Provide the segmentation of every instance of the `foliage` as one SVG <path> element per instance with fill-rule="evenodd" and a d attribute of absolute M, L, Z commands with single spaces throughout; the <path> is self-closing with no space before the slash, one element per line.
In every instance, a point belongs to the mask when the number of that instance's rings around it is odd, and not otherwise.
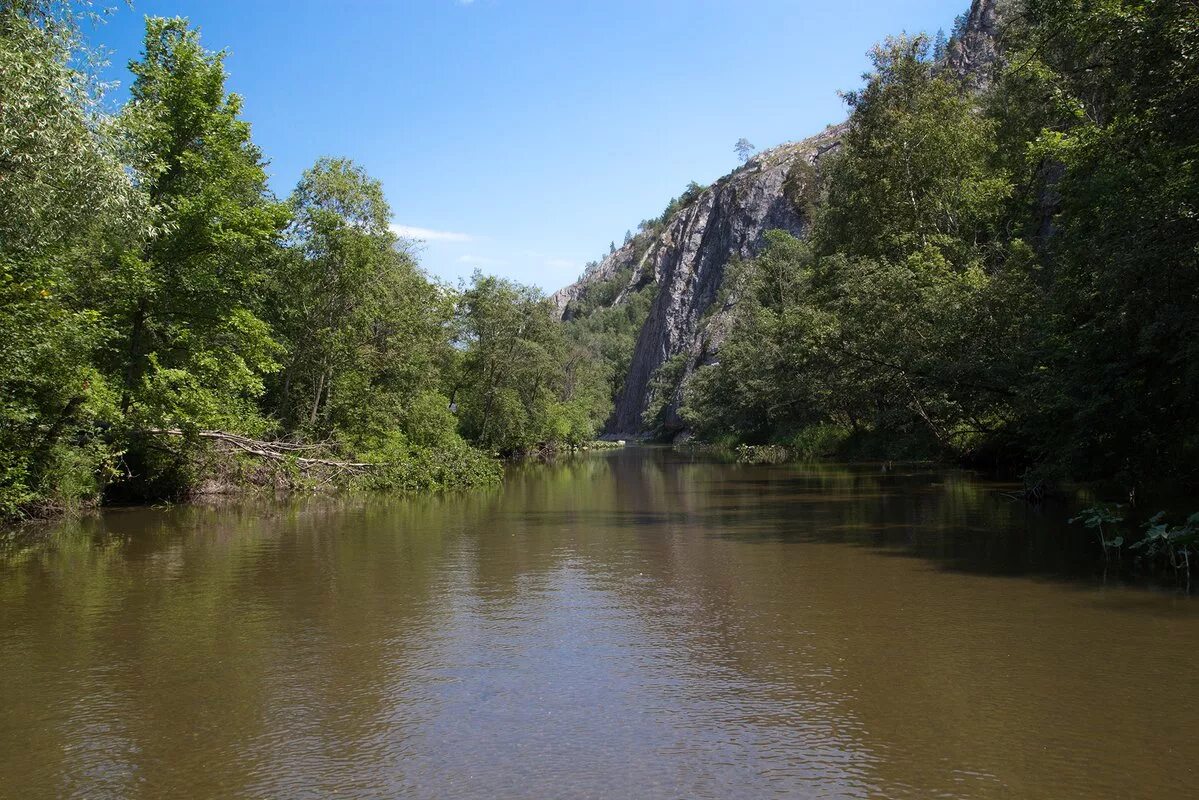
<path fill-rule="evenodd" d="M 821 251 L 874 259 L 903 260 L 916 253 L 941 256 L 953 267 L 963 267 L 979 256 L 973 245 L 992 231 L 1011 187 L 1006 175 L 988 168 L 995 149 L 993 120 L 975 113 L 973 99 L 950 77 L 937 71 L 928 56 L 928 41 L 925 36 L 890 38 L 871 52 L 874 70 L 864 89 L 843 95 L 854 113 L 843 143 L 844 156 L 834 160 L 828 180 L 829 199 L 816 238 Z"/>
<path fill-rule="evenodd" d="M 850 430 L 840 426 L 828 424 L 816 424 L 804 428 L 787 438 L 786 444 L 795 457 L 805 460 L 812 460 L 836 455 L 844 446 L 851 434 Z"/>
<path fill-rule="evenodd" d="M 655 372 L 649 384 L 649 396 L 643 416 L 643 425 L 652 435 L 661 435 L 665 432 L 668 420 L 667 416 L 678 396 L 690 357 L 688 353 L 681 352 L 665 360 Z"/>
<path fill-rule="evenodd" d="M 0 204 L 0 426 L 0 517 L 89 500 L 94 496 L 116 460 L 116 449 L 95 435 L 97 426 L 112 423 L 116 412 L 112 382 L 95 366 L 91 355 L 113 336 L 110 324 L 103 314 L 76 301 L 99 267 L 94 241 L 136 228 L 136 201 L 112 145 L 111 120 L 99 111 L 97 88 L 91 74 L 76 65 L 88 63 L 90 54 L 78 39 L 76 21 L 69 10 L 50 3 L 0 4 Z"/>
<path fill-rule="evenodd" d="M 121 337 L 107 364 L 122 380 L 121 410 L 131 425 L 187 424 L 199 427 L 256 429 L 254 402 L 263 392 L 263 375 L 276 369 L 279 348 L 251 300 L 258 295 L 286 219 L 286 210 L 268 195 L 263 157 L 250 138 L 250 125 L 241 118 L 241 98 L 226 92 L 223 54 L 205 51 L 196 32 L 182 19 L 148 18 L 143 58 L 129 66 L 135 76 L 130 101 L 119 117 L 119 132 L 136 188 L 148 209 L 150 233 L 121 243 L 111 257 L 112 269 L 94 286 L 94 301 L 106 309 Z"/>
<path fill-rule="evenodd" d="M 628 285 L 633 274 L 633 265 L 629 264 L 618 269 L 609 277 L 597 280 L 593 278 L 585 282 L 577 297 L 570 302 L 568 314 L 570 318 L 587 317 L 594 313 L 614 306 Z"/>
<path fill-rule="evenodd" d="M 1130 541 L 1129 550 L 1137 554 L 1140 560 L 1149 564 L 1163 564 L 1170 567 L 1189 587 L 1191 558 L 1199 556 L 1199 512 L 1191 514 L 1181 525 L 1173 525 L 1167 522 L 1165 512 L 1157 512 L 1140 525 L 1145 533 L 1135 541 L 1131 541 L 1131 536 L 1117 533 L 1109 537 L 1109 532 L 1116 532 L 1125 521 L 1123 505 L 1097 504 L 1084 509 L 1069 522 L 1080 523 L 1097 533 L 1106 561 L 1109 550 L 1118 552 L 1125 543 Z"/>
<path fill-rule="evenodd" d="M 455 422 L 449 411 L 442 374 L 453 355 L 448 333 L 453 315 L 453 297 L 425 277 L 388 227 L 391 214 L 380 183 L 346 159 L 322 159 L 304 174 L 290 200 L 292 219 L 288 250 L 280 260 L 272 285 L 271 321 L 288 352 L 284 368 L 272 381 L 271 398 L 276 416 L 286 428 L 315 439 L 340 438 L 358 449 L 374 449 L 376 440 L 400 432 L 415 442 L 434 446 L 455 439 Z"/>
<path fill-rule="evenodd" d="M 186 20 L 149 18 L 129 100 L 115 117 L 104 113 L 94 55 L 80 38 L 83 5 L 55 0 L 0 1 L 0 517 L 7 518 L 120 495 L 128 499 L 184 494 L 202 483 L 215 457 L 200 433 L 219 430 L 322 451 L 372 468 L 355 480 L 378 487 L 427 488 L 491 482 L 499 472 L 493 455 L 588 443 L 610 413 L 657 289 L 637 268 L 669 219 L 701 199 L 705 188 L 694 182 L 605 263 L 609 279 L 589 282 L 561 324 L 539 290 L 481 275 L 457 290 L 431 281 L 389 229 L 390 211 L 381 185 L 348 159 L 321 159 L 284 203 L 273 197 L 239 97 L 227 91 L 223 53 L 207 50 Z M 853 114 L 838 152 L 788 171 L 782 190 L 811 229 L 808 243 L 773 232 L 756 258 L 730 267 L 720 306 L 733 308 L 718 357 L 681 385 L 687 356 L 667 360 L 652 382 L 646 427 L 661 430 L 675 410 L 707 440 L 774 445 L 805 454 L 937 455 L 1034 473 L 1114 478 L 1129 486 L 1166 477 L 1192 486 L 1199 477 L 1199 129 L 1199 23 L 1190 0 L 1123 2 L 1027 0 L 1004 27 L 1000 70 L 983 93 L 942 66 L 966 30 L 932 46 L 925 36 L 890 38 L 876 48 L 864 86 L 845 95 Z M 1138 549 L 1188 565 L 1195 521 L 1171 527 L 1158 519 Z M 1091 514 L 1107 554 L 1110 521 Z"/>
<path fill-rule="evenodd" d="M 394 433 L 390 440 L 380 443 L 365 455 L 384 465 L 381 469 L 373 470 L 356 479 L 359 486 L 374 490 L 423 491 L 485 485 L 498 483 L 502 476 L 502 468 L 499 462 L 460 439 L 436 445 L 419 444 L 408 441 L 401 435 Z"/>
<path fill-rule="evenodd" d="M 733 149 L 741 162 L 746 162 L 750 157 L 756 148 L 746 138 L 742 137 L 735 144 Z"/>
<path fill-rule="evenodd" d="M 626 295 L 621 303 L 591 308 L 572 317 L 565 325 L 566 333 L 572 343 L 583 351 L 590 362 L 596 366 L 607 385 L 607 396 L 613 399 L 621 395 L 638 338 L 654 299 L 657 287 L 650 285 Z"/>
<path fill-rule="evenodd" d="M 491 453 L 590 441 L 610 407 L 608 372 L 551 316 L 548 302 L 535 290 L 480 277 L 464 294 L 429 280 L 389 227 L 391 214 L 381 185 L 348 159 L 323 158 L 307 171 L 287 203 L 277 201 L 266 188 L 265 158 L 253 142 L 239 96 L 227 92 L 223 53 L 205 50 L 197 31 L 182 19 L 147 18 L 143 57 L 132 63 L 132 96 L 114 119 L 102 114 L 91 54 L 80 42 L 80 8 L 71 2 L 0 2 L 0 385 L 0 520 L 85 502 L 184 496 L 205 485 L 245 482 L 287 486 L 316 485 L 305 470 L 320 467 L 319 480 L 406 491 L 493 483 L 501 471 Z"/>
<path fill-rule="evenodd" d="M 606 450 L 621 449 L 626 446 L 624 440 L 594 440 L 582 446 L 581 449 L 588 450 Z"/>
<path fill-rule="evenodd" d="M 462 362 L 454 394 L 459 400 L 464 434 L 484 447 L 502 454 L 524 453 L 555 443 L 578 445 L 593 439 L 611 404 L 602 372 L 585 349 L 570 341 L 554 316 L 550 303 L 537 289 L 477 273 L 471 285 L 462 293 L 460 312 Z"/>
<path fill-rule="evenodd" d="M 785 441 L 790 433 L 828 424 L 850 432 L 842 448 L 868 441 L 876 445 L 1022 470 L 1118 479 L 1129 487 L 1161 477 L 1194 483 L 1199 456 L 1199 182 L 1196 176 L 1199 30 L 1192 4 L 1176 0 L 1145 3 L 1079 3 L 1072 0 L 1029 0 L 1004 29 L 1004 60 L 996 78 L 982 94 L 944 68 L 924 36 L 889 38 L 872 52 L 873 68 L 862 88 L 844 95 L 853 112 L 839 152 L 821 162 L 820 174 L 789 176 L 783 190 L 813 224 L 808 246 L 774 233 L 759 256 L 733 272 L 733 319 L 717 365 L 701 368 L 685 389 L 684 418 L 705 438 L 733 437 L 746 442 Z"/>
<path fill-rule="evenodd" d="M 1095 530 L 1104 553 L 1105 558 L 1109 549 L 1118 548 L 1124 543 L 1123 536 L 1108 537 L 1104 529 L 1105 524 L 1110 528 L 1118 525 L 1125 519 L 1119 515 L 1122 506 L 1094 505 L 1083 510 L 1075 517 L 1070 520 L 1071 523 L 1080 523 L 1090 529 Z"/>
<path fill-rule="evenodd" d="M 1140 550 L 1147 558 L 1164 557 L 1175 571 L 1183 573 L 1189 584 L 1191 556 L 1199 556 L 1199 512 L 1190 515 L 1182 525 L 1171 525 L 1165 522 L 1165 512 L 1158 512 L 1144 524 L 1145 533 L 1143 538 L 1131 546 L 1133 550 Z"/>
<path fill-rule="evenodd" d="M 1046 97 L 1019 118 L 1029 127 L 1040 125 L 1027 145 L 1028 158 L 1044 172 L 1060 176 L 1046 187 L 1058 200 L 1045 246 L 1047 314 L 1043 333 L 1042 378 L 1033 389 L 1038 412 L 1033 428 L 1040 458 L 1060 458 L 1075 470 L 1120 476 L 1129 484 L 1169 472 L 1194 478 L 1199 458 L 1199 185 L 1195 158 L 1199 142 L 1195 108 L 1199 100 L 1199 22 L 1192 2 L 1180 1 L 1080 4 L 1058 0 L 1029 2 L 1026 25 L 1013 36 L 1018 50 L 1005 81 L 1030 98 Z"/>
<path fill-rule="evenodd" d="M 649 223 L 651 227 L 658 228 L 665 225 L 676 213 L 691 206 L 708 187 L 691 180 L 680 196 L 671 199 L 659 217 Z"/>
<path fill-rule="evenodd" d="M 638 226 L 638 234 L 632 238 L 635 243 L 640 240 L 643 245 L 648 246 L 649 241 L 660 232 L 674 215 L 692 205 L 708 187 L 691 180 L 685 188 L 682 194 L 671 199 L 661 214 L 653 218 L 642 220 Z M 640 257 L 643 250 L 636 254 Z"/>
<path fill-rule="evenodd" d="M 777 464 L 786 462 L 792 458 L 792 454 L 784 447 L 780 445 L 757 445 L 741 444 L 736 451 L 736 459 L 739 463 L 758 464 Z"/>
<path fill-rule="evenodd" d="M 815 167 L 803 158 L 797 158 L 788 169 L 783 186 L 783 193 L 805 222 L 811 222 L 815 216 L 822 197 L 822 179 Z"/>

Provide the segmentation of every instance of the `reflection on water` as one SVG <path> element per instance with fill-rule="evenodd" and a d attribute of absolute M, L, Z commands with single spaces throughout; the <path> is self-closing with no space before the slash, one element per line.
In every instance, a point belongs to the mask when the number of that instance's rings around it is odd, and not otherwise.
<path fill-rule="evenodd" d="M 0 552 L 0 798 L 373 797 L 435 798 L 744 797 L 1164 798 L 1193 796 L 1199 752 L 1195 734 L 1199 605 L 1178 595 L 1106 585 L 1057 510 L 1035 513 L 962 473 L 834 467 L 753 467 L 694 461 L 666 450 L 636 449 L 514 471 L 504 490 L 414 500 L 370 498 L 212 509 L 128 510 L 61 527 L 46 543 Z"/>

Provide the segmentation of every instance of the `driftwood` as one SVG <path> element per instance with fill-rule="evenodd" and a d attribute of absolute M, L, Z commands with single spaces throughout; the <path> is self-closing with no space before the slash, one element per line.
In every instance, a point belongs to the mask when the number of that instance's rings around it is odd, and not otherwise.
<path fill-rule="evenodd" d="M 182 437 L 190 435 L 219 442 L 233 449 L 266 459 L 276 461 L 290 461 L 303 468 L 323 467 L 342 471 L 363 472 L 378 468 L 385 465 L 368 462 L 354 462 L 323 458 L 297 455 L 298 453 L 319 451 L 324 446 L 277 441 L 266 441 L 221 431 L 207 430 L 189 432 L 176 428 L 151 428 L 144 431 L 150 434 Z"/>

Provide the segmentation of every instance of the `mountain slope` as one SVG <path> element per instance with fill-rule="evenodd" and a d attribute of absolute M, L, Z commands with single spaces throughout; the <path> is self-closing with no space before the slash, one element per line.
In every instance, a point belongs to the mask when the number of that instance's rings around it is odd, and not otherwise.
<path fill-rule="evenodd" d="M 641 328 L 614 411 L 605 429 L 611 435 L 636 436 L 647 428 L 642 418 L 653 399 L 655 373 L 672 358 L 678 367 L 672 396 L 660 421 L 666 431 L 682 431 L 683 424 L 677 413 L 681 386 L 692 371 L 714 359 L 721 342 L 727 313 L 736 299 L 721 291 L 729 264 L 757 256 L 764 244 L 767 231 L 778 229 L 802 238 L 808 231 L 821 162 L 839 149 L 846 122 L 805 140 L 789 143 L 759 153 L 738 169 L 688 198 L 677 210 L 612 253 L 577 282 L 556 292 L 552 298 L 561 317 L 568 321 L 593 306 L 602 286 L 601 305 L 618 305 L 650 284 L 658 287 L 650 311 Z M 994 38 L 999 26 L 999 0 L 974 0 L 969 13 L 961 18 L 945 57 L 945 66 L 975 88 L 986 85 L 997 55 Z"/>

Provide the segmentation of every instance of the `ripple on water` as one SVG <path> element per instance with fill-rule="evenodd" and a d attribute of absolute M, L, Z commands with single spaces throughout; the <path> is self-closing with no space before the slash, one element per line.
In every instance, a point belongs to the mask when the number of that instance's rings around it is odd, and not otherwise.
<path fill-rule="evenodd" d="M 1061 564 L 1078 562 L 1050 520 L 1020 514 L 976 479 L 953 472 L 888 473 L 843 467 L 758 468 L 683 460 L 661 451 L 631 451 L 517 474 L 501 494 L 302 503 L 262 508 L 131 510 L 66 526 L 43 547 L 0 562 L 0 797 L 51 797 L 742 798 L 1094 798 L 1191 796 L 1199 754 L 1193 727 L 1199 616 L 1190 600 L 1063 577 Z"/>

